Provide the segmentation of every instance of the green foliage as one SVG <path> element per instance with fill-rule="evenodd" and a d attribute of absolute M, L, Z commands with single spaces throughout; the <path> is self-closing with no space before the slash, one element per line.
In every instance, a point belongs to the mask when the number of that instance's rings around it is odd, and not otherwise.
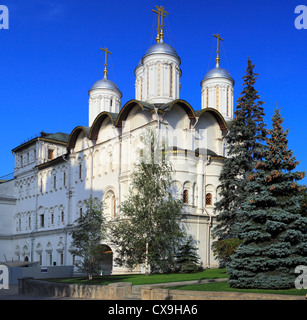
<path fill-rule="evenodd" d="M 101 241 L 105 238 L 106 232 L 106 228 L 105 219 L 103 215 L 103 210 L 102 203 L 92 198 L 92 195 L 86 202 L 86 212 L 79 217 L 76 221 L 76 226 L 71 233 L 72 237 L 72 248 L 70 251 L 71 254 L 82 259 L 77 264 L 78 269 L 82 272 L 90 276 L 98 274 L 100 268 L 99 264 L 104 257 L 103 248 L 101 245 Z"/>
<path fill-rule="evenodd" d="M 168 289 L 181 290 L 204 291 L 208 291 L 231 292 L 244 292 L 255 293 L 274 294 L 278 294 L 295 295 L 299 296 L 300 295 L 306 295 L 307 293 L 307 289 L 292 289 L 280 290 L 258 289 L 238 289 L 230 287 L 228 282 L 226 281 L 224 282 L 215 282 L 203 284 L 191 285 L 172 287 L 168 287 Z"/>
<path fill-rule="evenodd" d="M 115 262 L 121 266 L 126 266 L 131 269 L 141 264 L 145 265 L 147 272 L 150 266 L 151 272 L 166 272 L 174 269 L 175 259 L 175 253 L 184 234 L 179 225 L 181 217 L 182 201 L 174 198 L 170 190 L 172 169 L 169 161 L 165 158 L 166 154 L 161 152 L 162 148 L 153 130 L 148 130 L 144 137 L 144 147 L 140 161 L 136 166 L 132 178 L 131 186 L 127 200 L 122 203 L 120 209 L 121 214 L 110 226 L 111 241 L 116 245 L 118 254 Z"/>
<path fill-rule="evenodd" d="M 220 175 L 221 200 L 216 203 L 215 209 L 218 223 L 213 230 L 213 236 L 219 240 L 227 238 L 236 238 L 239 230 L 235 229 L 236 212 L 247 195 L 246 185 L 248 181 L 248 177 L 253 170 L 256 161 L 262 159 L 262 144 L 266 136 L 265 125 L 263 121 L 264 112 L 262 106 L 263 102 L 259 100 L 259 96 L 254 86 L 258 75 L 253 72 L 254 66 L 249 59 L 245 77 L 243 77 L 244 81 L 244 88 L 237 102 L 234 120 L 230 124 L 225 137 L 225 142 L 227 146 L 228 156 L 225 160 Z"/>
<path fill-rule="evenodd" d="M 87 278 L 80 278 L 54 279 L 55 280 L 49 279 L 49 281 L 54 282 L 68 283 L 72 284 L 107 285 L 111 283 L 126 282 L 130 282 L 134 285 L 155 284 L 173 282 L 183 281 L 200 280 L 206 279 L 227 278 L 226 270 L 220 268 L 218 269 L 208 269 L 195 273 L 188 273 L 152 274 L 146 276 L 143 274 L 131 274 L 115 275 L 105 276 L 105 275 L 93 278 L 90 282 Z"/>
<path fill-rule="evenodd" d="M 238 288 L 256 288 L 281 289 L 293 287 L 296 276 L 293 271 L 297 265 L 307 265 L 307 239 L 306 235 L 307 219 L 302 213 L 301 205 L 303 196 L 299 194 L 302 188 L 298 183 L 304 176 L 303 172 L 293 171 L 298 163 L 287 145 L 287 131 L 283 132 L 281 115 L 277 108 L 273 117 L 273 128 L 269 132 L 270 136 L 267 140 L 267 145 L 263 147 L 264 160 L 256 162 L 255 170 L 250 175 L 246 187 L 248 194 L 237 211 L 236 227 L 239 231 L 239 238 L 245 239 L 232 257 L 231 262 L 226 266 L 230 277 L 229 282 L 230 286 Z"/>
<path fill-rule="evenodd" d="M 180 246 L 176 255 L 176 268 L 178 272 L 187 273 L 191 273 L 200 271 L 202 269 L 199 262 L 199 257 L 197 253 L 197 249 L 193 244 L 193 239 L 190 235 L 184 243 Z"/>
<path fill-rule="evenodd" d="M 231 261 L 231 255 L 233 255 L 237 249 L 238 247 L 243 241 L 238 238 L 229 238 L 221 240 L 215 242 L 213 246 L 213 252 L 216 258 L 220 261 L 227 264 L 227 263 Z"/>

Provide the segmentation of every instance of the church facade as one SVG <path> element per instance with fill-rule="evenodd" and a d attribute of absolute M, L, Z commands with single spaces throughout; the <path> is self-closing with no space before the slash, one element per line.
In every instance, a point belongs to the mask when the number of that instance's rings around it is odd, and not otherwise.
<path fill-rule="evenodd" d="M 159 20 L 159 25 L 156 43 L 150 47 L 135 68 L 135 97 L 122 106 L 122 94 L 116 84 L 107 77 L 107 59 L 108 49 L 104 49 L 106 56 L 104 77 L 93 85 L 89 91 L 89 123 L 88 127 L 78 126 L 70 134 L 62 133 L 43 133 L 13 149 L 15 160 L 14 180 L 0 182 L 0 261 L 10 260 L 19 261 L 38 261 L 42 266 L 57 265 L 74 265 L 77 258 L 70 254 L 71 240 L 70 232 L 77 218 L 86 210 L 85 202 L 91 195 L 105 204 L 104 213 L 109 220 L 120 214 L 119 207 L 128 194 L 132 174 L 139 157 L 142 146 L 140 137 L 148 127 L 154 129 L 167 144 L 174 170 L 173 181 L 175 197 L 182 197 L 184 204 L 181 223 L 187 232 L 193 236 L 203 267 L 209 268 L 218 266 L 211 249 L 212 241 L 211 231 L 215 222 L 214 205 L 219 196 L 219 176 L 226 150 L 222 138 L 233 115 L 233 91 L 234 81 L 228 72 L 220 67 L 219 50 L 217 51 L 216 66 L 206 74 L 201 82 L 201 110 L 196 110 L 186 101 L 180 99 L 181 61 L 174 48 L 164 42 L 163 25 Z M 113 274 L 127 271 L 111 263 L 110 270 Z M 113 254 L 113 259 L 116 255 L 116 248 L 106 241 Z M 163 18 L 164 7 L 157 8 L 159 13 L 158 19 Z M 142 265 L 137 271 L 142 272 Z M 218 41 L 223 40 L 217 35 Z"/>

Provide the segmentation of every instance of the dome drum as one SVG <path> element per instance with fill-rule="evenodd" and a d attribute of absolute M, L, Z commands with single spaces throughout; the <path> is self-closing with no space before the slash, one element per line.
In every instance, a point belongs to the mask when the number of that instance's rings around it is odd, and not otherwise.
<path fill-rule="evenodd" d="M 176 52 L 170 45 L 161 42 L 152 46 L 145 54 L 139 63 L 135 70 L 136 82 L 135 81 L 136 97 L 137 100 L 146 101 L 153 104 L 162 103 L 166 103 L 180 98 L 180 83 L 181 71 L 180 67 L 181 61 Z"/>
<path fill-rule="evenodd" d="M 91 126 L 95 119 L 100 113 L 104 111 L 114 113 L 119 113 L 121 106 L 121 102 L 122 94 L 119 90 L 115 83 L 107 79 L 106 75 L 103 79 L 96 82 L 89 91 L 89 126 Z"/>

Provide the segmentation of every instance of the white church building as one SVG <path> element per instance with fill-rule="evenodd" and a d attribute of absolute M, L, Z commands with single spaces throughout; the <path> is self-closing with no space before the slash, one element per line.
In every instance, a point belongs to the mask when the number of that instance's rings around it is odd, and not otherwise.
<path fill-rule="evenodd" d="M 70 233 L 77 218 L 86 210 L 85 202 L 91 195 L 105 204 L 104 213 L 108 219 L 113 219 L 120 214 L 119 207 L 128 195 L 131 175 L 138 160 L 141 143 L 140 137 L 148 126 L 158 131 L 166 139 L 171 152 L 170 160 L 174 168 L 173 183 L 184 202 L 182 225 L 194 238 L 203 267 L 218 267 L 218 261 L 214 259 L 211 247 L 212 243 L 211 231 L 215 223 L 214 206 L 219 196 L 219 176 L 226 153 L 223 138 L 228 124 L 233 118 L 233 92 L 234 81 L 228 72 L 220 67 L 219 49 L 217 51 L 216 66 L 205 75 L 201 81 L 200 96 L 201 108 L 197 110 L 186 101 L 180 99 L 181 60 L 172 46 L 164 42 L 163 19 L 166 13 L 163 7 L 157 8 L 159 21 L 156 43 L 148 49 L 135 68 L 135 98 L 122 105 L 122 94 L 116 84 L 107 77 L 107 49 L 103 49 L 106 55 L 106 61 L 103 79 L 95 82 L 89 91 L 89 120 L 88 127 L 77 126 L 71 133 L 42 133 L 38 136 L 18 146 L 12 150 L 15 157 L 14 179 L 0 181 L 0 261 L 22 261 L 37 262 L 43 266 L 70 266 L 75 264 L 77 258 L 70 254 L 71 240 Z M 126 271 L 113 263 L 111 267 L 113 274 Z M 116 248 L 106 241 L 111 252 L 116 256 Z M 217 44 L 222 39 L 217 35 Z"/>

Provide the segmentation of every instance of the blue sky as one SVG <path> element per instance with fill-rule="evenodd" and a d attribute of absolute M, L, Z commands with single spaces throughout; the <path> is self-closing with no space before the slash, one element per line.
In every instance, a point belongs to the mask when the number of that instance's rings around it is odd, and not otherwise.
<path fill-rule="evenodd" d="M 129 0 L 87 0 L 5 0 L 1 3 L 9 8 L 10 20 L 10 30 L 0 30 L 0 80 L 1 140 L 0 177 L 14 171 L 14 159 L 11 150 L 25 140 L 42 131 L 55 133 L 59 131 L 69 133 L 78 125 L 88 126 L 88 90 L 97 79 L 103 77 L 103 65 L 101 47 L 107 47 L 112 53 L 108 77 L 117 84 L 123 94 L 122 105 L 134 98 L 134 68 L 150 46 L 154 44 L 156 17 L 152 12 L 156 5 L 163 5 L 169 13 L 166 22 L 166 42 L 174 46 L 182 61 L 181 98 L 188 101 L 196 110 L 200 109 L 200 82 L 208 71 L 214 67 L 215 45 L 212 34 L 220 33 L 224 40 L 221 50 L 221 66 L 229 71 L 235 80 L 235 102 L 242 90 L 242 77 L 246 69 L 247 57 L 251 59 L 259 76 L 256 87 L 263 101 L 266 115 L 265 120 L 269 129 L 276 102 L 282 109 L 285 129 L 289 129 L 289 145 L 300 162 L 298 170 L 306 170 L 307 164 L 306 138 L 307 92 L 306 84 L 307 64 L 307 29 L 297 30 L 293 24 L 297 16 L 294 12 L 296 6 L 304 3 L 298 0 L 266 1 L 235 0 L 231 1 L 183 0 Z M 307 183 L 307 177 L 302 182 Z"/>

